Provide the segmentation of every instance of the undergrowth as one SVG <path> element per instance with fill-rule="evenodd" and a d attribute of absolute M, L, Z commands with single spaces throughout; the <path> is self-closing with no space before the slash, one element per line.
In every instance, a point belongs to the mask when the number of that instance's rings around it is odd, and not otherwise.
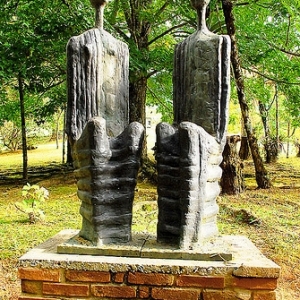
<path fill-rule="evenodd" d="M 238 196 L 231 196 L 225 195 L 218 197 L 220 212 L 218 218 L 218 225 L 221 234 L 245 235 L 269 258 L 281 266 L 282 273 L 279 283 L 279 299 L 300 299 L 300 202 L 299 198 L 300 182 L 300 158 L 293 158 L 289 159 L 281 159 L 278 163 L 266 166 L 273 184 L 272 189 L 262 190 L 256 189 L 254 177 L 254 168 L 252 162 L 246 162 L 244 171 L 247 190 Z M 41 204 L 45 215 L 45 221 L 30 224 L 26 215 L 22 214 L 15 208 L 14 203 L 21 199 L 21 190 L 23 185 L 17 181 L 1 182 L 0 191 L 0 299 L 17 299 L 19 284 L 16 274 L 18 258 L 32 248 L 64 229 L 81 229 L 81 217 L 79 213 L 80 202 L 76 193 L 76 184 L 74 176 L 71 172 L 66 173 L 62 170 L 55 175 L 39 180 L 35 177 L 35 183 L 48 189 L 51 197 Z M 133 212 L 133 231 L 147 231 L 155 234 L 157 219 L 157 195 L 156 188 L 152 183 L 145 181 L 140 181 L 137 186 Z M 5 292 L 1 292 L 1 286 L 5 287 Z"/>

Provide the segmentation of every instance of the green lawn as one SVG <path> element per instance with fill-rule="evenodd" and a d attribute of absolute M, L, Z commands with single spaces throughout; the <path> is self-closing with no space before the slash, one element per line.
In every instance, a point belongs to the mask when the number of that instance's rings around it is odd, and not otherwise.
<path fill-rule="evenodd" d="M 220 209 L 218 224 L 221 234 L 246 235 L 268 257 L 281 266 L 282 270 L 282 275 L 279 281 L 279 299 L 295 300 L 300 298 L 300 202 L 299 198 L 300 182 L 300 158 L 285 159 L 281 158 L 278 163 L 267 167 L 274 186 L 268 190 L 256 190 L 252 162 L 246 162 L 244 172 L 246 179 L 247 191 L 237 196 L 223 196 L 218 198 Z M 42 207 L 46 216 L 45 221 L 34 224 L 29 224 L 27 216 L 16 209 L 15 202 L 21 199 L 22 184 L 19 180 L 1 181 L 0 192 L 0 256 L 1 260 L 0 273 L 0 299 L 17 299 L 16 292 L 19 288 L 19 282 L 16 276 L 16 269 L 17 259 L 27 251 L 65 228 L 80 229 L 81 219 L 78 211 L 80 206 L 76 193 L 76 183 L 73 174 L 64 169 L 54 175 L 46 178 L 34 178 L 34 182 L 48 189 L 50 193 L 50 198 L 44 202 Z M 145 230 L 155 233 L 157 216 L 156 187 L 146 182 L 138 182 L 134 207 L 133 230 L 138 231 Z M 57 164 L 61 162 L 61 149 L 56 149 L 54 144 L 49 144 L 29 152 L 29 162 L 30 166 Z M 20 159 L 20 154 L 1 154 L 0 159 L 3 175 L 6 169 L 21 170 Z M 1 286 L 6 286 L 5 292 L 1 292 Z"/>

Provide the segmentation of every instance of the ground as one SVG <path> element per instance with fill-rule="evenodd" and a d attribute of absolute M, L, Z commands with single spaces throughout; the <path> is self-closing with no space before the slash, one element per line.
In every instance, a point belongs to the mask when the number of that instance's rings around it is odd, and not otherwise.
<path fill-rule="evenodd" d="M 237 196 L 229 196 L 223 195 L 218 198 L 220 209 L 218 224 L 221 234 L 245 235 L 269 258 L 278 264 L 281 268 L 281 276 L 279 280 L 278 299 L 293 300 L 300 299 L 300 204 L 299 196 L 300 182 L 300 158 L 285 159 L 281 158 L 278 163 L 266 166 L 274 186 L 270 189 L 257 191 L 254 176 L 253 165 L 251 161 L 245 162 L 244 176 L 246 181 L 247 191 Z M 30 183 L 36 183 L 47 188 L 50 192 L 50 198 L 44 204 L 46 219 L 35 224 L 29 224 L 27 216 L 16 209 L 14 203 L 21 199 L 21 190 L 24 183 L 20 178 L 22 158 L 21 153 L 0 155 L 1 166 L 0 181 L 0 300 L 16 300 L 20 290 L 20 283 L 17 277 L 17 268 L 18 258 L 28 250 L 65 228 L 80 228 L 81 219 L 78 213 L 80 203 L 76 195 L 76 185 L 74 176 L 70 169 L 61 166 L 61 149 L 56 149 L 55 144 L 47 144 L 29 152 L 30 177 Z M 137 187 L 134 209 L 133 231 L 145 230 L 155 233 L 157 216 L 156 187 L 147 181 L 140 181 Z"/>

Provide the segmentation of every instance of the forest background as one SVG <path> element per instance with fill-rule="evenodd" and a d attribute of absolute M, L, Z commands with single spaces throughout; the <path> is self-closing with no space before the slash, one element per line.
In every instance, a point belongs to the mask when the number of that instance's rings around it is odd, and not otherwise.
<path fill-rule="evenodd" d="M 232 85 L 229 130 L 247 137 L 251 147 L 252 140 L 258 141 L 262 156 L 269 162 L 276 158 L 280 150 L 284 149 L 289 157 L 289 143 L 298 144 L 297 128 L 299 127 L 300 55 L 299 45 L 300 5 L 299 0 L 285 1 L 264 0 L 242 1 L 211 0 L 207 12 L 207 24 L 210 30 L 218 34 L 230 34 L 233 43 L 232 62 Z M 71 36 L 77 35 L 94 26 L 94 12 L 88 0 L 82 1 L 75 0 L 35 1 L 11 0 L 5 2 L 0 13 L 0 54 L 2 61 L 0 68 L 0 132 L 2 146 L 14 150 L 23 147 L 23 175 L 26 180 L 28 159 L 27 154 L 27 136 L 46 130 L 57 136 L 62 122 L 66 104 L 66 43 Z M 145 105 L 156 105 L 163 116 L 163 121 L 172 122 L 172 77 L 174 45 L 195 31 L 197 27 L 196 13 L 188 1 L 171 0 L 127 1 L 113 0 L 107 6 L 105 12 L 105 29 L 128 44 L 130 51 L 130 121 L 138 121 L 146 125 Z M 258 187 L 269 187 L 262 184 L 258 183 Z M 256 156 L 256 152 L 252 152 L 253 160 Z"/>

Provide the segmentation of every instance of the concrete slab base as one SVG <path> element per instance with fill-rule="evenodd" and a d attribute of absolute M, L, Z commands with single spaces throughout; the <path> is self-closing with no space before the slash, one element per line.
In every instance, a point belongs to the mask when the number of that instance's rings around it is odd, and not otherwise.
<path fill-rule="evenodd" d="M 134 257 L 138 257 L 162 259 L 175 259 L 192 260 L 215 261 L 228 261 L 232 260 L 232 245 L 231 240 L 223 236 L 220 236 L 214 239 L 212 239 L 200 245 L 196 245 L 193 249 L 186 250 L 178 249 L 178 247 L 164 244 L 157 242 L 155 236 L 148 233 L 133 233 L 132 239 L 130 242 L 121 244 L 112 244 L 99 246 L 95 246 L 90 242 L 80 237 L 77 232 L 74 236 L 65 242 L 58 245 L 57 252 L 61 254 L 75 254 L 90 255 L 113 256 Z"/>
<path fill-rule="evenodd" d="M 66 243 L 76 235 L 78 231 L 70 230 L 64 230 L 44 243 L 33 249 L 19 259 L 19 276 L 22 282 L 22 294 L 18 299 L 61 299 L 65 297 L 72 299 L 82 298 L 87 299 L 140 299 L 221 299 L 240 299 L 251 300 L 255 299 L 276 300 L 277 280 L 280 274 L 280 267 L 266 257 L 257 249 L 253 243 L 243 236 L 221 236 L 218 243 L 226 244 L 232 256 L 231 260 L 208 261 L 191 259 L 165 258 L 156 258 L 159 252 L 151 257 L 131 257 L 111 255 L 61 254 L 57 252 L 58 246 Z M 222 253 L 224 249 L 218 249 Z"/>

